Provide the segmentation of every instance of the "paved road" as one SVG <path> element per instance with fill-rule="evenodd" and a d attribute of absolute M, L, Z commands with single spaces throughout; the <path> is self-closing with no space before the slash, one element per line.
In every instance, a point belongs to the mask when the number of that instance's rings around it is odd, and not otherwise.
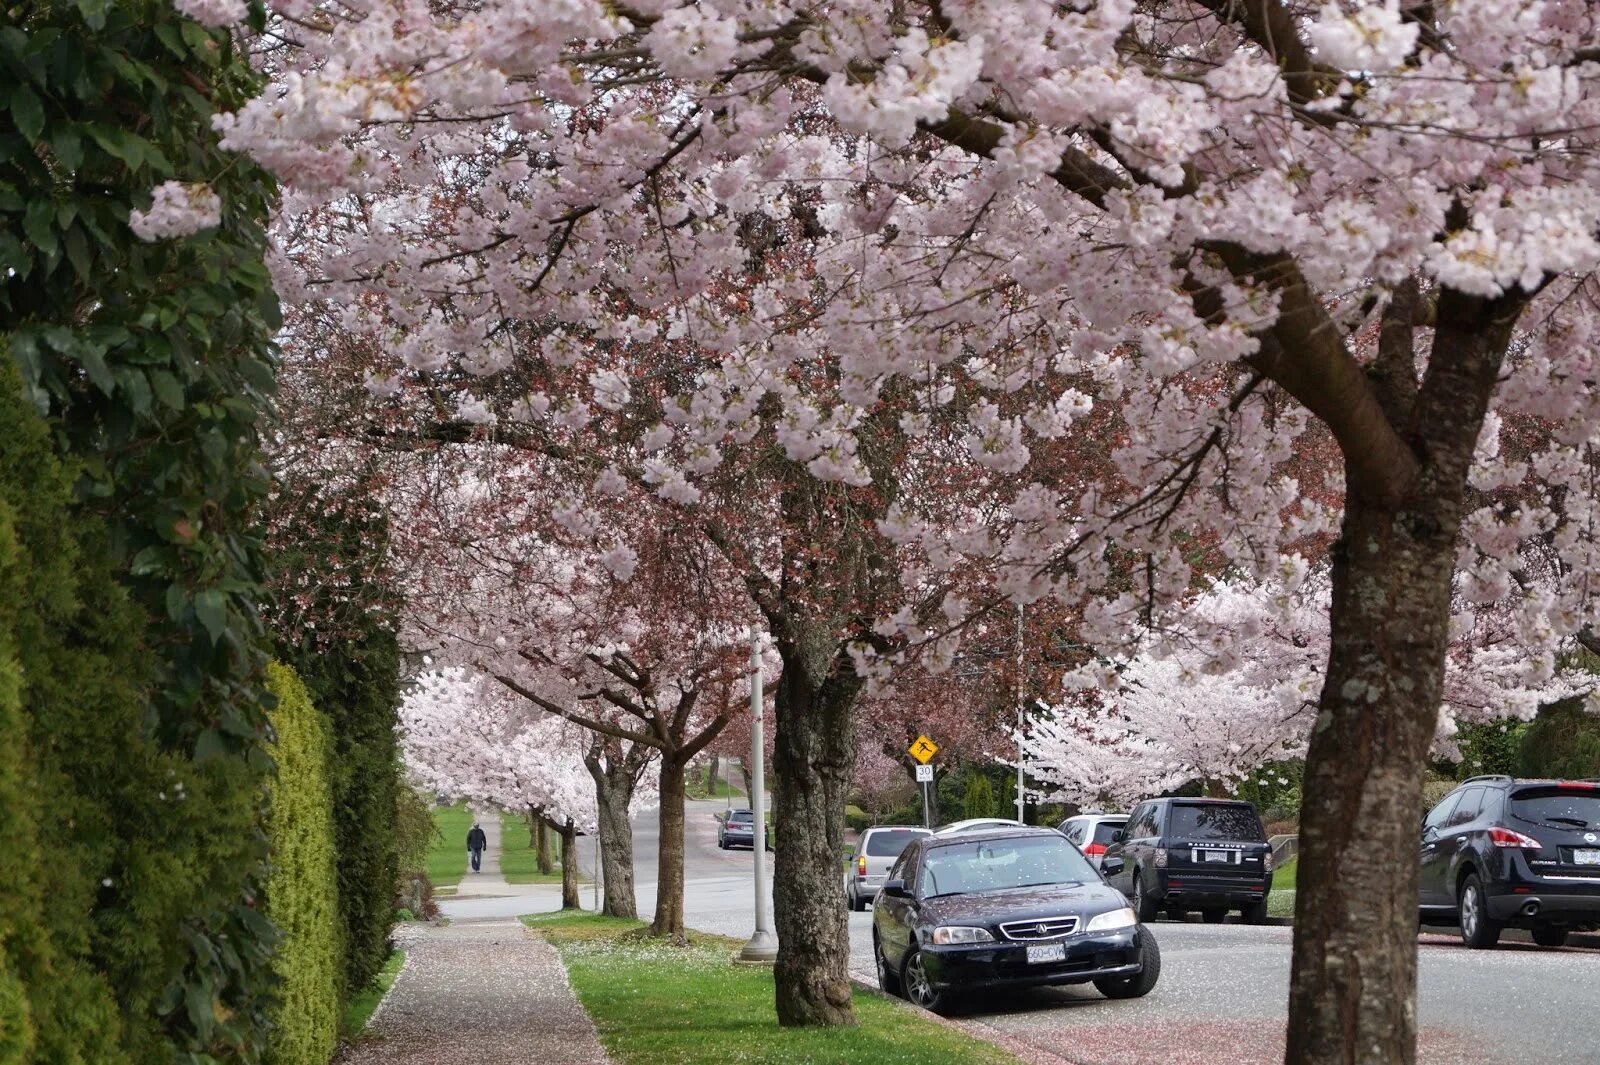
<path fill-rule="evenodd" d="M 1090 987 L 1036 990 L 970 1001 L 959 1014 L 960 1021 L 980 1035 L 997 1035 L 1033 1054 L 1039 1062 L 1078 1065 L 1187 1065 L 1272 1065 L 1281 1060 L 1292 929 L 1162 922 L 1154 926 L 1163 951 L 1163 981 L 1148 998 L 1135 1002 L 1109 1002 Z M 1501 1065 L 1532 1060 L 1547 1065 L 1598 1065 L 1600 1042 L 1595 1023 L 1600 1011 L 1600 950 L 1554 950 L 1512 945 L 1490 952 L 1467 951 L 1448 935 L 1424 935 L 1420 955 L 1419 990 L 1423 1065 Z M 686 820 L 686 921 L 691 927 L 738 937 L 748 936 L 755 926 L 750 852 L 716 850 L 714 814 L 725 802 L 691 803 Z M 640 913 L 647 916 L 654 903 L 656 839 L 653 819 L 646 817 L 635 832 Z M 850 913 L 852 967 L 863 980 L 873 980 L 870 940 L 872 913 Z M 528 889 L 529 895 L 495 901 L 519 914 L 557 908 L 560 895 L 549 888 Z M 447 914 L 474 902 L 444 903 Z"/>

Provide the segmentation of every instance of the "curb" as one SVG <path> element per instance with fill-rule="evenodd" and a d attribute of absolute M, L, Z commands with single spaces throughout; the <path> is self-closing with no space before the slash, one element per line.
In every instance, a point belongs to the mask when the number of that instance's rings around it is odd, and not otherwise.
<path fill-rule="evenodd" d="M 877 994 L 897 1008 L 910 1012 L 923 1019 L 958 1031 L 1003 1050 L 1027 1065 L 1087 1065 L 1083 1061 L 1062 1056 L 1022 1041 L 980 1021 L 947 1017 L 924 1010 L 906 1000 L 883 991 L 875 982 L 875 974 L 871 978 L 859 970 L 851 970 L 848 977 L 857 988 Z"/>

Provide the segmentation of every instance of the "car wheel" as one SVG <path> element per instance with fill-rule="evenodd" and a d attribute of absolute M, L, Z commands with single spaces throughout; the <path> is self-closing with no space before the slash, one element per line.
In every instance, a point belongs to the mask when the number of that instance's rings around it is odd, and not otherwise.
<path fill-rule="evenodd" d="M 1225 921 L 1228 911 L 1224 909 L 1219 909 L 1214 908 L 1201 911 L 1204 922 L 1208 924 L 1219 924 Z"/>
<path fill-rule="evenodd" d="M 1468 875 L 1462 886 L 1458 900 L 1458 916 L 1462 941 L 1468 948 L 1479 949 L 1493 948 L 1497 943 L 1502 930 L 1502 925 L 1488 917 L 1487 900 L 1477 876 L 1474 872 Z"/>
<path fill-rule="evenodd" d="M 885 994 L 894 995 L 902 994 L 901 980 L 889 964 L 882 951 L 881 944 L 875 929 L 873 935 L 873 947 L 875 964 L 880 988 Z"/>
<path fill-rule="evenodd" d="M 1154 900 L 1149 899 L 1145 892 L 1141 872 L 1136 869 L 1133 875 L 1133 893 L 1129 902 L 1141 922 L 1149 922 L 1155 920 L 1158 912 L 1157 906 Z"/>
<path fill-rule="evenodd" d="M 1535 944 L 1543 947 L 1556 948 L 1564 946 L 1567 942 L 1569 933 L 1567 929 L 1555 927 L 1548 925 L 1541 925 L 1532 929 L 1531 936 Z"/>
<path fill-rule="evenodd" d="M 951 997 L 948 992 L 934 989 L 925 968 L 921 951 L 913 947 L 909 952 L 903 966 L 901 982 L 907 998 L 916 1005 L 931 1012 L 941 1012 L 949 1006 Z"/>
<path fill-rule="evenodd" d="M 1134 976 L 1117 978 L 1102 978 L 1094 981 L 1094 986 L 1106 997 L 1112 999 L 1131 999 L 1145 996 L 1157 985 L 1161 969 L 1161 960 L 1159 946 L 1149 928 L 1141 929 L 1141 971 Z"/>
<path fill-rule="evenodd" d="M 1269 917 L 1267 898 L 1246 905 L 1241 911 L 1241 916 L 1244 923 L 1252 925 L 1262 925 L 1267 923 Z"/>
<path fill-rule="evenodd" d="M 849 910 L 853 912 L 860 912 L 864 908 L 854 887 L 851 887 L 846 890 L 846 899 Z"/>
<path fill-rule="evenodd" d="M 727 845 L 726 841 L 723 837 L 719 836 L 717 843 L 718 848 L 725 850 L 727 849 Z"/>

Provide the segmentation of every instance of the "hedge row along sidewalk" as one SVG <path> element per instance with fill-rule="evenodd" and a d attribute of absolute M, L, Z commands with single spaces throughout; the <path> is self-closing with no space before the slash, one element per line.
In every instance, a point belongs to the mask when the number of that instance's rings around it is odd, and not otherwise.
<path fill-rule="evenodd" d="M 636 936 L 644 922 L 585 914 L 526 917 L 522 920 L 559 951 L 572 986 L 616 1065 L 789 1065 L 814 1061 L 838 1065 L 911 1065 L 937 1061 L 941 1065 L 1019 1065 L 1011 1054 L 871 991 L 857 991 L 854 1004 L 859 1028 L 779 1028 L 775 1017 L 773 979 L 770 970 L 735 966 L 730 959 L 742 944 L 736 940 L 690 932 L 686 949 Z"/>

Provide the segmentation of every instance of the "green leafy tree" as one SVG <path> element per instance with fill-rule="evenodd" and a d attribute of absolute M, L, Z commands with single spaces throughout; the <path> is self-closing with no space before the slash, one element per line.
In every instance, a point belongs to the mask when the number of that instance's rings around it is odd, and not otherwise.
<path fill-rule="evenodd" d="M 1534 721 L 1527 726 L 1521 741 L 1519 767 L 1522 776 L 1541 778 L 1572 779 L 1600 778 L 1600 717 L 1586 710 L 1582 697 L 1565 700 L 1543 707 Z"/>
<path fill-rule="evenodd" d="M 983 818 L 996 816 L 993 789 L 987 776 L 980 771 L 968 774 L 963 804 L 964 818 Z"/>

